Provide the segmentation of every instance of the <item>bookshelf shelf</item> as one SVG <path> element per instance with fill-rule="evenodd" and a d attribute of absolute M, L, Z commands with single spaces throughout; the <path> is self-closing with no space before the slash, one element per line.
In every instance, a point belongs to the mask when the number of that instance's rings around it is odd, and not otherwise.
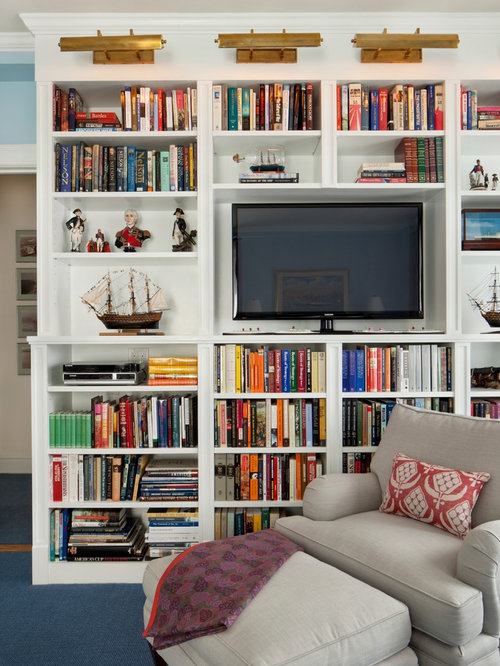
<path fill-rule="evenodd" d="M 300 511 L 302 501 L 239 501 L 214 499 L 216 455 L 288 456 L 315 454 L 323 472 L 343 471 L 347 454 L 373 454 L 377 446 L 343 446 L 343 406 L 350 400 L 372 401 L 423 400 L 449 401 L 456 413 L 469 413 L 471 398 L 497 399 L 496 391 L 470 389 L 470 368 L 500 365 L 500 343 L 469 305 L 465 296 L 481 272 L 498 262 L 500 252 L 461 252 L 461 209 L 467 207 L 500 207 L 500 190 L 469 191 L 468 174 L 476 159 L 480 158 L 489 174 L 500 172 L 500 131 L 461 130 L 459 88 L 476 88 L 483 103 L 496 104 L 500 99 L 500 85 L 493 69 L 494 53 L 483 60 L 484 76 L 476 77 L 477 62 L 443 58 L 425 65 L 425 80 L 415 80 L 405 65 L 381 66 L 377 78 L 352 59 L 352 48 L 326 36 L 321 50 L 305 55 L 289 80 L 281 64 L 241 66 L 222 59 L 209 28 L 196 24 L 196 39 L 184 28 L 168 37 L 172 58 L 159 57 L 154 67 L 89 67 L 85 55 L 54 54 L 54 42 L 60 36 L 60 21 L 52 27 L 43 26 L 36 40 L 38 134 L 38 231 L 39 265 L 38 335 L 32 338 L 33 462 L 35 482 L 33 551 L 34 583 L 140 581 L 146 563 L 49 562 L 51 510 L 125 508 L 145 523 L 148 508 L 197 508 L 202 540 L 215 538 L 219 514 L 227 509 Z M 338 321 L 333 335 L 311 334 L 318 321 L 253 321 L 250 326 L 263 332 L 250 336 L 248 323 L 232 319 L 231 205 L 235 203 L 292 203 L 353 202 L 422 202 L 424 206 L 424 320 L 380 320 Z M 167 396 L 176 393 L 198 397 L 198 447 L 103 449 L 49 447 L 49 413 L 87 409 L 94 395 Z M 49 471 L 51 457 L 60 454 L 90 456 L 151 455 L 162 460 L 196 458 L 200 482 L 198 502 L 51 502 Z M 55 192 L 55 144 L 77 146 L 81 143 L 111 147 L 130 145 L 150 150 L 165 150 L 166 146 L 196 144 L 196 191 Z M 53 83 L 63 89 L 76 86 L 89 111 L 113 111 L 121 116 L 120 90 L 131 85 L 168 89 L 197 90 L 197 127 L 181 131 L 52 131 Z M 315 447 L 215 447 L 216 401 L 239 400 L 324 400 L 326 404 L 326 445 Z M 215 391 L 217 347 L 234 342 L 252 347 L 308 347 L 326 354 L 326 390 L 296 393 Z M 347 392 L 342 389 L 342 351 L 360 346 L 428 344 L 450 346 L 452 390 Z M 403 82 L 419 88 L 432 83 L 444 85 L 444 130 L 346 131 L 337 128 L 336 86 L 353 81 L 388 90 Z M 214 130 L 213 85 L 259 89 L 261 82 L 313 82 L 312 130 Z M 170 307 L 162 316 L 159 336 L 111 336 L 81 302 L 81 296 L 109 269 L 114 270 L 130 266 L 146 272 L 163 288 Z M 197 386 L 63 386 L 60 366 L 66 362 L 126 362 L 139 347 L 149 356 L 198 357 Z M 361 162 L 393 162 L 396 147 L 406 138 L 442 139 L 445 182 L 355 183 Z M 284 146 L 287 172 L 299 173 L 299 183 L 240 184 L 239 175 L 248 171 L 248 161 L 234 162 L 235 153 L 248 158 L 258 147 Z M 109 254 L 69 253 L 66 223 L 76 207 L 87 217 L 84 244 L 101 228 L 112 250 Z M 116 232 L 124 226 L 124 211 L 129 207 L 139 211 L 139 228 L 151 231 L 151 239 L 135 254 L 118 251 L 113 245 Z M 192 253 L 171 252 L 175 208 L 181 207 L 190 230 L 197 229 L 197 244 Z M 114 28 L 109 17 L 95 29 Z M 303 220 L 306 240 L 308 219 Z M 186 39 L 191 47 L 186 57 Z"/>

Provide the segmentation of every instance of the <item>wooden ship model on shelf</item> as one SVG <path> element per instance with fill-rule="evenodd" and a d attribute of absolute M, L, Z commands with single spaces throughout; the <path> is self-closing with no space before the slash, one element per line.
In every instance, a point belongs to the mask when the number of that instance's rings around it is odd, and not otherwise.
<path fill-rule="evenodd" d="M 496 328 L 500 328 L 500 289 L 499 274 L 496 266 L 492 272 L 487 275 L 480 284 L 479 284 L 471 291 L 467 293 L 470 302 L 473 307 L 478 310 L 490 327 Z"/>
<path fill-rule="evenodd" d="M 152 329 L 157 329 L 164 310 L 169 309 L 160 287 L 153 282 L 145 273 L 130 268 L 109 272 L 103 277 L 88 291 L 82 297 L 82 301 L 92 310 L 107 329 L 114 329 L 114 334 L 129 334 L 150 333 Z"/>

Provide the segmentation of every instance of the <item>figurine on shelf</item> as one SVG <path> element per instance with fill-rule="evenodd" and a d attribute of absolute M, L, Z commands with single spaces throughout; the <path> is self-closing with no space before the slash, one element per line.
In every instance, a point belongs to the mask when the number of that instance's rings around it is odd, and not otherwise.
<path fill-rule="evenodd" d="M 71 218 L 65 223 L 68 230 L 70 230 L 70 252 L 79 252 L 83 237 L 84 225 L 87 219 L 82 219 L 82 209 L 76 208 L 73 212 L 74 217 Z"/>
<path fill-rule="evenodd" d="M 469 174 L 470 184 L 470 189 L 486 189 L 485 180 L 485 174 L 484 169 L 479 159 L 477 159 L 475 164 Z"/>
<path fill-rule="evenodd" d="M 89 240 L 86 248 L 87 252 L 95 253 L 93 252 L 102 253 L 106 253 L 111 251 L 108 241 L 104 240 L 104 235 L 101 229 L 98 229 L 94 239 Z"/>
<path fill-rule="evenodd" d="M 174 210 L 174 216 L 175 218 L 172 233 L 172 239 L 177 243 L 171 247 L 174 252 L 184 252 L 191 251 L 192 246 L 196 245 L 195 239 L 197 235 L 197 231 L 188 232 L 186 223 L 183 216 L 185 212 L 179 207 Z"/>
<path fill-rule="evenodd" d="M 498 177 L 496 173 L 492 174 L 492 190 L 496 190 L 497 188 L 498 181 Z"/>
<path fill-rule="evenodd" d="M 137 211 L 133 209 L 127 209 L 124 214 L 126 226 L 121 230 L 116 233 L 115 247 L 122 248 L 124 252 L 135 252 L 136 248 L 140 248 L 143 242 L 151 237 L 150 231 L 139 229 L 137 225 L 138 215 Z"/>

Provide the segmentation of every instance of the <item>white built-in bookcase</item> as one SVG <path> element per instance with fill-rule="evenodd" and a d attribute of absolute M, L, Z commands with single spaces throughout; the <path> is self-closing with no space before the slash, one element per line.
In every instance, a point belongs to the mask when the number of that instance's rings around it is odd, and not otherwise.
<path fill-rule="evenodd" d="M 314 396 L 327 398 L 326 445 L 319 452 L 324 471 L 342 471 L 342 402 L 353 395 L 341 393 L 342 350 L 357 344 L 450 344 L 453 350 L 453 386 L 440 397 L 452 397 L 457 413 L 468 413 L 471 396 L 469 377 L 471 366 L 500 365 L 500 341 L 470 308 L 465 293 L 489 267 L 500 262 L 500 252 L 461 252 L 461 209 L 465 207 L 500 207 L 500 191 L 469 192 L 467 174 L 478 156 L 490 173 L 500 170 L 500 131 L 474 132 L 459 129 L 459 86 L 476 88 L 483 104 L 500 104 L 497 48 L 500 24 L 496 16 L 404 14 L 404 23 L 394 14 L 257 15 L 27 14 L 22 17 L 36 38 L 38 165 L 38 336 L 32 339 L 33 523 L 33 583 L 140 582 L 145 563 L 62 563 L 49 561 L 49 511 L 56 505 L 49 500 L 49 411 L 86 409 L 97 392 L 114 399 L 124 392 L 115 386 L 71 387 L 62 385 L 61 365 L 69 361 L 128 361 L 130 347 L 145 347 L 150 355 L 197 355 L 199 360 L 198 405 L 198 447 L 194 450 L 163 449 L 152 452 L 164 456 L 197 455 L 200 479 L 198 504 L 203 540 L 214 537 L 214 508 L 228 505 L 214 503 L 214 403 L 222 395 L 214 391 L 214 345 L 232 342 L 278 347 L 307 346 L 326 352 L 326 391 Z M 422 201 L 424 205 L 424 321 L 357 322 L 355 328 L 418 329 L 410 333 L 342 335 L 342 329 L 332 335 L 268 334 L 295 324 L 296 329 L 313 327 L 314 322 L 252 322 L 261 334 L 249 336 L 231 316 L 231 203 L 273 201 L 319 202 L 330 201 Z M 190 132 L 129 133 L 125 139 L 147 148 L 197 140 L 198 191 L 194 192 L 106 193 L 54 193 L 54 143 L 81 140 L 76 133 L 52 133 L 52 84 L 79 90 L 89 110 L 119 110 L 119 90 L 125 85 L 196 87 L 198 95 L 198 127 Z M 443 83 L 445 92 L 445 126 L 438 134 L 444 137 L 444 184 L 355 185 L 354 176 L 361 161 L 393 161 L 395 145 L 409 132 L 341 132 L 336 129 L 336 85 L 357 80 L 378 87 L 402 82 L 418 84 Z M 276 81 L 312 81 L 314 85 L 314 130 L 294 132 L 242 132 L 212 131 L 212 84 L 225 83 L 245 86 Z M 147 271 L 163 288 L 170 307 L 159 324 L 165 335 L 136 338 L 101 336 L 102 326 L 79 298 L 107 269 L 132 265 Z M 458 51 L 426 51 L 423 64 L 361 65 L 359 52 L 349 43 L 355 32 L 379 32 L 385 27 L 394 32 L 457 32 L 462 40 Z M 246 32 L 255 31 L 321 31 L 324 40 L 321 48 L 300 50 L 297 65 L 236 65 L 233 51 L 219 50 L 213 41 L 219 32 Z M 89 53 L 60 53 L 57 42 L 62 35 L 125 34 L 131 27 L 138 33 L 161 33 L 168 40 L 164 50 L 156 53 L 154 66 L 93 66 Z M 124 209 L 131 207 L 140 212 L 140 226 L 153 232 L 151 240 L 133 257 L 115 250 L 103 255 L 68 252 L 65 222 L 77 206 L 83 210 L 91 233 L 101 227 L 109 241 L 122 226 Z M 301 172 L 299 184 L 248 186 L 237 183 L 240 168 L 231 158 L 265 142 L 284 145 L 289 170 Z M 195 253 L 171 253 L 173 211 L 182 206 L 190 228 L 198 231 Z M 125 142 L 120 133 L 85 134 L 84 139 L 115 145 Z M 145 515 L 147 502 L 127 502 L 135 514 Z M 142 386 L 125 391 L 144 394 Z M 349 322 L 339 322 L 338 328 L 349 329 Z M 282 502 L 282 506 L 299 506 L 298 502 Z M 386 392 L 378 397 L 401 397 Z M 418 333 L 424 327 L 433 333 Z"/>

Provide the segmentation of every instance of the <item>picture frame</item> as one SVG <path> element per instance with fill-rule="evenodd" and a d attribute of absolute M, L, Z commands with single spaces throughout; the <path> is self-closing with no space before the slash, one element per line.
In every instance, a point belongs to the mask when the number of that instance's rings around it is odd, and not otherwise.
<path fill-rule="evenodd" d="M 17 375 L 31 375 L 31 351 L 29 343 L 17 343 Z"/>
<path fill-rule="evenodd" d="M 16 230 L 16 262 L 21 263 L 34 263 L 37 259 L 37 247 L 36 230 Z"/>
<path fill-rule="evenodd" d="M 17 306 L 18 320 L 18 338 L 24 338 L 30 335 L 36 335 L 37 331 L 37 308 L 35 304 L 33 305 L 25 305 Z"/>
<path fill-rule="evenodd" d="M 484 251 L 485 250 L 496 250 L 500 249 L 500 209 L 471 208 L 462 210 L 462 250 Z"/>
<path fill-rule="evenodd" d="M 37 297 L 37 276 L 36 267 L 25 267 L 16 269 L 17 296 L 17 300 L 25 300 L 36 301 Z"/>
<path fill-rule="evenodd" d="M 297 311 L 304 311 L 304 304 L 311 304 L 311 311 L 318 311 L 323 309 L 327 311 L 336 309 L 343 310 L 348 308 L 349 286 L 349 279 L 348 270 L 344 269 L 337 270 L 284 271 L 277 271 L 275 284 L 276 306 L 279 311 L 290 313 Z"/>

